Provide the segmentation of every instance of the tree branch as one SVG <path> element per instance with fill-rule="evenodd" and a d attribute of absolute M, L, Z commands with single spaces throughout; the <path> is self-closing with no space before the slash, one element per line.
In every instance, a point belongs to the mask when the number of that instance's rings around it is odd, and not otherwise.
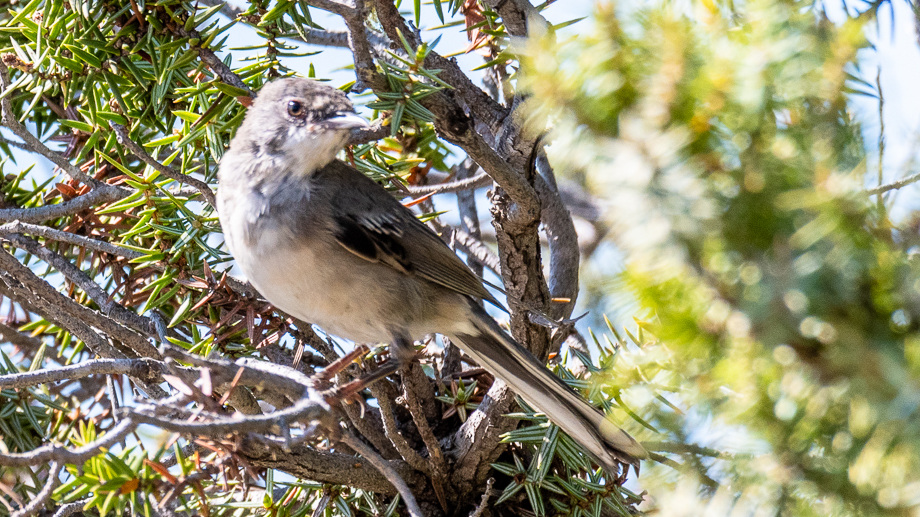
<path fill-rule="evenodd" d="M 76 214 L 93 206 L 122 199 L 130 195 L 132 191 L 106 184 L 102 184 L 88 193 L 58 204 L 29 208 L 0 209 L 0 221 L 11 221 L 18 220 L 23 222 L 36 223 Z"/>
<path fill-rule="evenodd" d="M 216 207 L 216 199 L 214 193 L 206 183 L 190 176 L 170 167 L 165 166 L 154 159 L 139 145 L 129 138 L 127 129 L 123 126 L 112 121 L 108 123 L 115 133 L 118 142 L 124 146 L 137 158 L 165 176 L 181 183 L 194 187 L 212 207 Z"/>
<path fill-rule="evenodd" d="M 153 327 L 150 319 L 134 313 L 115 301 L 96 283 L 85 273 L 64 257 L 35 241 L 20 234 L 9 234 L 5 237 L 16 246 L 29 252 L 52 266 L 72 282 L 81 288 L 100 308 L 103 314 L 111 317 L 119 323 L 129 327 L 115 326 L 109 326 L 113 329 L 125 329 L 117 333 L 117 338 L 130 347 L 141 357 L 159 357 L 158 350 L 141 335 L 134 331 L 139 331 L 146 335 L 150 335 Z"/>
<path fill-rule="evenodd" d="M 421 456 L 408 442 L 399 432 L 393 409 L 393 399 L 378 384 L 371 388 L 371 393 L 377 399 L 382 421 L 383 428 L 386 436 L 404 460 L 415 469 L 430 476 L 430 470 L 429 466 Z"/>
<path fill-rule="evenodd" d="M 27 453 L 0 453 L 0 465 L 12 467 L 25 467 L 39 465 L 54 461 L 63 464 L 69 464 L 80 465 L 99 453 L 100 449 L 109 449 L 118 443 L 136 428 L 137 424 L 130 419 L 126 419 L 113 427 L 102 437 L 81 447 L 72 449 L 52 444 L 45 445 Z"/>
<path fill-rule="evenodd" d="M 24 141 L 26 146 L 32 151 L 42 155 L 68 174 L 73 179 L 96 188 L 104 186 L 105 184 L 85 174 L 61 154 L 53 151 L 46 146 L 36 137 L 29 132 L 18 120 L 13 113 L 12 104 L 8 91 L 11 87 L 8 66 L 0 61 L 0 87 L 4 93 L 0 101 L 0 111 L 2 111 L 2 124 Z"/>
<path fill-rule="evenodd" d="M 48 239 L 75 245 L 85 248 L 131 259 L 142 257 L 143 253 L 108 242 L 40 225 L 31 224 L 16 220 L 6 224 L 0 225 L 0 235 L 7 235 L 24 233 L 39 236 Z"/>
<path fill-rule="evenodd" d="M 53 369 L 44 369 L 14 374 L 0 375 L 0 389 L 19 388 L 65 380 L 73 380 L 92 375 L 101 375 L 124 374 L 143 379 L 153 382 L 159 380 L 159 375 L 163 369 L 163 363 L 149 359 L 94 359 L 88 361 Z"/>
<path fill-rule="evenodd" d="M 580 252 L 577 233 L 571 215 L 559 196 L 559 192 L 550 185 L 554 184 L 544 180 L 543 176 L 536 176 L 535 186 L 541 201 L 541 222 L 548 241 L 549 259 L 549 272 L 548 285 L 550 294 L 554 301 L 549 307 L 549 315 L 557 320 L 568 318 L 574 308 L 579 289 L 579 272 Z M 553 172 L 548 161 L 542 160 L 544 175 L 552 176 Z"/>
<path fill-rule="evenodd" d="M 45 505 L 50 498 L 54 490 L 58 485 L 60 481 L 59 476 L 62 466 L 60 462 L 54 461 L 49 464 L 49 470 L 45 486 L 32 499 L 27 505 L 20 510 L 12 514 L 11 517 L 27 517 L 35 514 Z"/>
<path fill-rule="evenodd" d="M 865 191 L 867 195 L 875 195 L 902 188 L 909 185 L 920 181 L 920 173 L 916 173 L 914 174 L 893 182 L 868 189 Z"/>
<path fill-rule="evenodd" d="M 346 431 L 342 432 L 341 440 L 358 453 L 366 460 L 379 470 L 393 485 L 399 493 L 409 512 L 414 517 L 422 517 L 424 516 L 412 492 L 409 488 L 405 481 L 393 467 L 370 447 L 365 444 Z"/>
<path fill-rule="evenodd" d="M 94 324 L 104 329 L 110 329 L 118 324 L 77 303 L 56 290 L 5 250 L 0 247 L 0 278 L 9 290 L 8 295 L 21 303 L 25 303 L 37 309 L 48 319 L 67 329 L 86 344 L 92 352 L 103 357 L 116 358 L 123 358 L 124 354 L 96 332 L 89 326 Z M 118 332 L 127 330 L 122 328 Z"/>

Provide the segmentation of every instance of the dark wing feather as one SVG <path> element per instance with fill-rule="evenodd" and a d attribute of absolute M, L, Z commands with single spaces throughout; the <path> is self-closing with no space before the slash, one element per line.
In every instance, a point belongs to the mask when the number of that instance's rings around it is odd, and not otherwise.
<path fill-rule="evenodd" d="M 337 191 L 323 193 L 330 196 L 337 226 L 334 231 L 336 239 L 345 248 L 366 260 L 385 263 L 408 274 L 414 274 L 462 294 L 500 305 L 483 286 L 480 280 L 436 234 L 416 218 L 414 214 L 400 203 L 380 186 L 350 166 L 336 160 L 316 173 L 344 176 L 347 181 L 323 182 L 324 185 L 343 185 Z"/>

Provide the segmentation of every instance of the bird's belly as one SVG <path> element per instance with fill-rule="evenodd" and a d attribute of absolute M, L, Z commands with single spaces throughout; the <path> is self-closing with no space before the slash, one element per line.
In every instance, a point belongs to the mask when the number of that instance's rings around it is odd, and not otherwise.
<path fill-rule="evenodd" d="M 269 231 L 259 235 L 258 244 L 249 249 L 263 250 L 263 252 L 237 254 L 237 263 L 250 281 L 265 298 L 279 309 L 297 318 L 317 325 L 330 334 L 363 343 L 386 342 L 392 340 L 391 318 L 381 316 L 393 309 L 388 305 L 407 301 L 405 294 L 395 292 L 397 286 L 388 285 L 384 282 L 374 282 L 367 274 L 355 275 L 354 271 L 384 266 L 369 263 L 342 249 L 305 246 L 291 247 L 289 238 Z M 330 246 L 339 246 L 333 242 Z"/>

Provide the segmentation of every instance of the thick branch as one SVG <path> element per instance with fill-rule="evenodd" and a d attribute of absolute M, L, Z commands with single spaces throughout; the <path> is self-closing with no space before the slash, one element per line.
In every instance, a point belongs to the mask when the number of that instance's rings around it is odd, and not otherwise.
<path fill-rule="evenodd" d="M 541 221 L 548 241 L 549 259 L 549 276 L 548 281 L 550 294 L 554 301 L 549 307 L 549 315 L 556 319 L 569 318 L 573 309 L 578 295 L 579 285 L 579 270 L 580 252 L 577 233 L 571 215 L 561 199 L 558 192 L 543 177 L 537 176 L 535 180 L 535 186 L 542 204 Z M 544 174 L 553 174 L 549 164 L 544 160 Z"/>
<path fill-rule="evenodd" d="M 377 471 L 367 460 L 347 454 L 331 452 L 321 452 L 303 445 L 298 445 L 286 452 L 281 446 L 250 436 L 242 440 L 239 453 L 252 465 L 258 467 L 280 469 L 302 479 L 309 479 L 317 482 L 348 486 L 386 495 L 395 495 L 397 492 L 386 476 Z M 415 488 L 414 493 L 428 501 L 433 500 L 428 479 L 405 463 L 397 460 L 389 462 L 400 476 L 410 486 Z"/>
<path fill-rule="evenodd" d="M 483 0 L 483 3 L 494 10 L 499 14 L 506 29 L 511 36 L 524 37 L 529 36 L 528 27 L 528 21 L 532 21 L 540 24 L 545 28 L 549 26 L 548 22 L 540 15 L 538 10 L 531 4 L 529 0 Z"/>
<path fill-rule="evenodd" d="M 43 246 L 36 241 L 19 234 L 10 234 L 5 237 L 15 245 L 38 257 L 55 268 L 69 280 L 81 288 L 100 308 L 103 314 L 112 318 L 119 323 L 146 334 L 151 333 L 152 325 L 150 320 L 131 311 L 111 299 L 108 293 L 104 290 L 85 273 L 64 257 Z M 159 357 L 158 351 L 143 336 L 125 328 L 124 331 L 118 333 L 117 338 L 130 347 L 142 357 Z M 113 329 L 124 328 L 120 326 L 109 326 Z"/>
<path fill-rule="evenodd" d="M 102 336 L 93 330 L 89 325 L 96 325 L 102 328 L 111 328 L 118 325 L 86 307 L 77 303 L 56 290 L 46 282 L 40 278 L 5 250 L 0 249 L 0 278 L 7 286 L 10 297 L 37 309 L 43 316 L 70 331 L 87 345 L 92 352 L 103 357 L 116 358 L 124 357 L 123 353 L 117 349 Z M 122 327 L 119 332 L 127 330 Z"/>

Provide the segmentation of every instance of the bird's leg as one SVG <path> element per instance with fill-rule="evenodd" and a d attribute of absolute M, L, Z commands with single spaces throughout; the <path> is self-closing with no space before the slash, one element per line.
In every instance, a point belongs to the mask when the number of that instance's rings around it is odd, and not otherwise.
<path fill-rule="evenodd" d="M 401 368 L 409 367 L 416 356 L 416 352 L 414 346 L 413 341 L 404 334 L 394 333 L 394 336 L 390 351 L 393 358 L 397 361 Z"/>

